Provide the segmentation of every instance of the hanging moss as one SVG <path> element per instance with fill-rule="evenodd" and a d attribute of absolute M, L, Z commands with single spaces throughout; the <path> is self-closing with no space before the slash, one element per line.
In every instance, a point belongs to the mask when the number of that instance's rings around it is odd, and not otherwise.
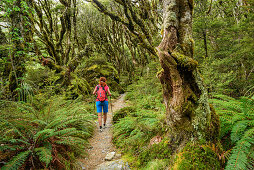
<path fill-rule="evenodd" d="M 200 144 L 187 144 L 181 152 L 177 154 L 175 160 L 171 169 L 183 170 L 188 169 L 221 169 L 220 163 L 217 157 L 215 152 L 210 149 L 210 148 Z"/>

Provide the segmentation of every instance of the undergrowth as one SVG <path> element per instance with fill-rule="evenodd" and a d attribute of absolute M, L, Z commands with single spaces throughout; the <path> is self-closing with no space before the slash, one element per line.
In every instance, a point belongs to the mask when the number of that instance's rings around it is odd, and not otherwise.
<path fill-rule="evenodd" d="M 0 101 L 0 133 L 2 134 L 0 137 L 0 161 L 2 164 L 2 169 L 26 169 L 30 168 L 37 169 L 43 169 L 47 168 L 52 169 L 76 169 L 79 165 L 77 163 L 77 158 L 84 156 L 84 151 L 88 143 L 87 139 L 92 135 L 94 124 L 93 126 L 94 115 L 89 112 L 83 104 L 83 102 L 80 97 L 75 100 L 66 100 L 62 97 L 54 97 L 53 98 L 41 100 L 39 96 L 32 103 Z"/>
<path fill-rule="evenodd" d="M 123 108 L 114 114 L 114 128 L 113 141 L 117 147 L 125 153 L 125 159 L 129 160 L 133 168 L 142 169 L 165 169 L 165 167 L 177 167 L 177 169 L 198 169 L 214 167 L 216 169 L 222 168 L 229 169 L 250 169 L 254 166 L 253 162 L 254 158 L 254 126 L 253 122 L 254 118 L 254 112 L 253 107 L 254 103 L 254 99 L 243 97 L 238 100 L 227 96 L 221 95 L 215 96 L 209 101 L 215 106 L 216 112 L 220 117 L 221 128 L 220 139 L 218 143 L 202 145 L 201 144 L 186 146 L 185 149 L 178 154 L 179 159 L 174 162 L 170 156 L 172 155 L 166 133 L 169 133 L 165 121 L 165 109 L 159 80 L 155 77 L 150 77 L 156 73 L 151 73 L 141 78 L 135 83 L 129 86 L 127 90 L 126 100 L 128 107 Z M 159 142 L 152 141 L 157 135 Z M 199 156 L 201 152 L 204 156 Z"/>
<path fill-rule="evenodd" d="M 254 165 L 254 106 L 254 97 L 250 98 L 243 97 L 237 100 L 228 96 L 222 95 L 216 95 L 213 99 L 209 100 L 215 105 L 216 111 L 220 117 L 221 125 L 221 136 L 222 144 L 224 145 L 224 149 L 232 152 L 226 164 L 226 170 L 233 169 L 252 169 Z"/>
<path fill-rule="evenodd" d="M 161 88 L 159 80 L 155 77 L 156 73 L 156 65 L 150 64 L 151 72 L 147 73 L 144 77 L 140 78 L 137 82 L 129 86 L 125 98 L 128 106 L 119 110 L 119 111 L 115 113 L 113 118 L 114 122 L 114 126 L 113 141 L 115 145 L 125 153 L 124 159 L 128 159 L 130 164 L 135 168 L 142 169 L 148 169 L 152 167 L 156 169 L 163 169 L 166 167 L 171 151 L 168 145 L 168 140 L 162 135 L 166 133 L 165 118 L 165 108 L 163 104 Z M 161 140 L 161 142 L 156 142 L 156 136 Z"/>

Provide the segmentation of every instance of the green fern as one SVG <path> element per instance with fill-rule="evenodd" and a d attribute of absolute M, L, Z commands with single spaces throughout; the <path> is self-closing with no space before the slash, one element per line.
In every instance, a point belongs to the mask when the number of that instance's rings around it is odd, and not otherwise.
<path fill-rule="evenodd" d="M 5 166 L 5 168 L 12 169 L 18 169 L 21 167 L 32 167 L 36 169 L 50 168 L 57 169 L 59 164 L 66 165 L 65 169 L 74 169 L 76 159 L 83 154 L 88 143 L 87 139 L 92 135 L 94 124 L 93 118 L 85 109 L 81 107 L 81 100 L 71 101 L 64 101 L 61 97 L 56 100 L 50 100 L 52 108 L 47 107 L 39 114 L 30 113 L 22 114 L 17 114 L 14 116 L 10 115 L 4 113 L 8 113 L 8 109 L 4 109 L 0 108 L 0 110 L 4 110 L 3 114 L 0 115 L 0 131 L 3 135 L 0 136 L 0 152 L 9 153 L 4 157 L 0 159 L 0 161 L 8 162 Z M 10 160 L 11 156 L 15 159 Z M 9 116 L 2 116 L 7 115 Z"/>
<path fill-rule="evenodd" d="M 3 167 L 1 168 L 4 170 L 14 170 L 19 169 L 20 165 L 21 167 L 27 159 L 31 153 L 31 152 L 32 151 L 28 150 L 24 152 L 19 153 L 17 156 L 16 156 L 9 162 Z"/>
<path fill-rule="evenodd" d="M 252 169 L 254 165 L 252 161 L 254 158 L 254 153 L 253 155 L 254 150 L 253 147 L 254 143 L 254 139 L 248 136 L 246 136 L 244 137 L 236 143 L 236 145 L 233 149 L 230 157 L 227 163 L 226 170 L 237 169 L 241 170 L 242 169 Z"/>
<path fill-rule="evenodd" d="M 222 95 L 218 95 L 210 101 L 215 105 L 218 115 L 219 114 L 221 122 L 221 138 L 223 138 L 230 133 L 230 140 L 232 147 L 233 145 L 231 155 L 227 163 L 226 169 L 247 169 L 254 166 L 253 159 L 254 161 L 254 153 L 253 155 L 254 147 L 254 108 L 253 110 L 254 102 L 254 98 L 249 98 L 243 97 L 238 100 L 227 96 Z"/>
<path fill-rule="evenodd" d="M 40 161 L 44 162 L 46 165 L 47 168 L 50 163 L 52 159 L 52 147 L 48 148 L 44 147 L 40 147 L 35 149 L 34 150 L 37 156 L 38 154 Z"/>

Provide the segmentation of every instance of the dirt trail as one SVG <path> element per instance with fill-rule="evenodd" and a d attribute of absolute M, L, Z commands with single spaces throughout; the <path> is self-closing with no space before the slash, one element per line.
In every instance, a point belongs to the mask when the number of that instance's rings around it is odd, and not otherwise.
<path fill-rule="evenodd" d="M 122 94 L 117 100 L 113 102 L 113 106 L 112 110 L 109 102 L 109 110 L 107 119 L 106 128 L 103 129 L 103 132 L 99 132 L 99 127 L 97 121 L 97 126 L 94 134 L 92 138 L 88 139 L 91 146 L 87 151 L 88 155 L 88 158 L 81 160 L 81 161 L 83 165 L 83 169 L 87 170 L 91 170 L 96 169 L 96 167 L 106 161 L 104 159 L 108 152 L 116 151 L 112 143 L 112 111 L 113 109 L 113 113 L 121 108 L 125 106 L 124 99 L 125 94 Z"/>

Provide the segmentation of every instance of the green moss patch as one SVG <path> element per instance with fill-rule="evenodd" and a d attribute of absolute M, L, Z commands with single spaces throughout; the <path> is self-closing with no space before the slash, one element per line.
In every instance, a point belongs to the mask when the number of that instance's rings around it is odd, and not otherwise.
<path fill-rule="evenodd" d="M 202 145 L 196 144 L 187 144 L 181 152 L 177 154 L 172 169 L 182 170 L 183 169 L 220 169 L 220 163 L 214 151 L 213 151 L 208 147 Z"/>

